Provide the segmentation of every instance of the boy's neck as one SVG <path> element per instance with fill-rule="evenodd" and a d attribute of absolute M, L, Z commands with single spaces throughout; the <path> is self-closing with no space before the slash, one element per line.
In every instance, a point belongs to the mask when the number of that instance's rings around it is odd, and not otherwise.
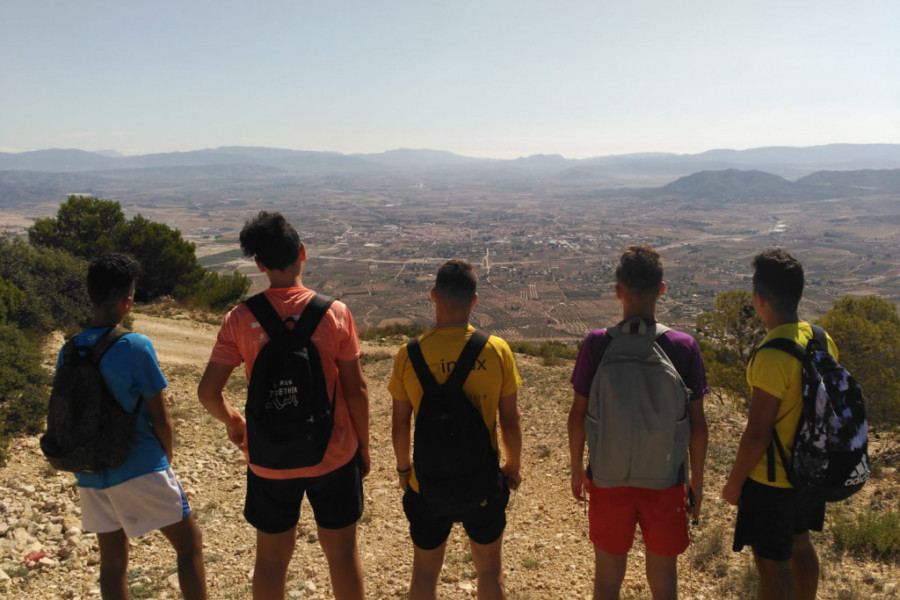
<path fill-rule="evenodd" d="M 121 324 L 125 315 L 121 315 L 117 312 L 109 310 L 95 310 L 91 318 L 88 323 L 88 328 L 94 328 L 113 327 Z"/>
<path fill-rule="evenodd" d="M 767 331 L 771 331 L 776 328 L 782 325 L 799 323 L 800 321 L 799 316 L 795 313 L 791 315 L 779 315 L 771 312 L 768 316 L 763 318 Z"/>

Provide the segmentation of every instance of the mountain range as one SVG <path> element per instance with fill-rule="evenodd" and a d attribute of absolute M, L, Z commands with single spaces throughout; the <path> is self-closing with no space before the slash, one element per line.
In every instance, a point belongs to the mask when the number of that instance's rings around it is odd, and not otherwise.
<path fill-rule="evenodd" d="M 761 200 L 812 199 L 850 193 L 897 193 L 900 188 L 900 144 L 836 144 L 810 147 L 770 147 L 741 150 L 718 149 L 695 154 L 642 153 L 571 160 L 560 155 L 537 155 L 509 160 L 472 158 L 440 150 L 399 149 L 375 154 L 347 154 L 255 147 L 231 146 L 193 151 L 127 156 L 112 151 L 90 152 L 74 149 L 52 149 L 18 153 L 0 153 L 0 206 L 23 204 L 79 191 L 109 196 L 134 186 L 144 191 L 204 186 L 217 189 L 269 190 L 324 181 L 340 182 L 369 180 L 390 181 L 404 185 L 463 185 L 575 187 L 621 193 L 625 191 L 641 195 L 739 202 Z"/>

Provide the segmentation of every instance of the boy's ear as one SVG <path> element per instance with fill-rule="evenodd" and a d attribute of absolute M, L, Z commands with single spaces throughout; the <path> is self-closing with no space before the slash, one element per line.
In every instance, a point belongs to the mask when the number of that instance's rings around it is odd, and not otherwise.
<path fill-rule="evenodd" d="M 666 289 L 666 285 L 664 281 L 662 282 L 661 283 L 658 295 L 661 296 L 665 293 Z"/>
<path fill-rule="evenodd" d="M 298 258 L 299 261 L 302 262 L 307 260 L 307 256 L 305 246 L 302 242 L 300 244 Z"/>

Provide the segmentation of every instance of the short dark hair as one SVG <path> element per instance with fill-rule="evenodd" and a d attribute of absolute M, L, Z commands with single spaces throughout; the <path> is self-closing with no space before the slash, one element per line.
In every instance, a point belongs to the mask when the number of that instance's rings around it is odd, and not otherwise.
<path fill-rule="evenodd" d="M 253 219 L 246 222 L 240 233 L 240 245 L 244 256 L 257 258 L 266 268 L 273 270 L 283 270 L 297 261 L 301 244 L 298 232 L 285 219 L 280 213 L 262 211 Z"/>
<path fill-rule="evenodd" d="M 780 248 L 772 248 L 759 253 L 754 258 L 752 264 L 754 271 L 752 282 L 754 292 L 766 298 L 778 314 L 789 315 L 796 313 L 804 289 L 804 273 L 801 263 L 786 251 Z"/>
<path fill-rule="evenodd" d="M 475 296 L 478 278 L 471 263 L 463 259 L 451 259 L 446 262 L 438 269 L 434 287 L 436 293 L 442 298 L 460 306 L 469 306 Z"/>
<path fill-rule="evenodd" d="M 627 248 L 620 258 L 615 273 L 617 282 L 623 285 L 632 292 L 641 296 L 658 294 L 663 281 L 663 269 L 660 255 L 650 245 L 634 245 Z"/>
<path fill-rule="evenodd" d="M 137 279 L 141 271 L 140 264 L 130 255 L 119 253 L 108 253 L 95 258 L 89 265 L 87 277 L 87 286 L 90 299 L 95 307 L 100 307 L 112 304 L 125 298 L 133 291 Z"/>

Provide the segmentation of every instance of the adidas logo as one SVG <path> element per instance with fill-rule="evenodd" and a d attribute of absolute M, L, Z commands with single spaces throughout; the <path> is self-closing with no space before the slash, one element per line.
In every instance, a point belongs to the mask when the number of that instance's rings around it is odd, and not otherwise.
<path fill-rule="evenodd" d="M 855 468 L 848 479 L 845 481 L 844 486 L 849 486 L 856 485 L 866 482 L 870 472 L 865 456 Z"/>

